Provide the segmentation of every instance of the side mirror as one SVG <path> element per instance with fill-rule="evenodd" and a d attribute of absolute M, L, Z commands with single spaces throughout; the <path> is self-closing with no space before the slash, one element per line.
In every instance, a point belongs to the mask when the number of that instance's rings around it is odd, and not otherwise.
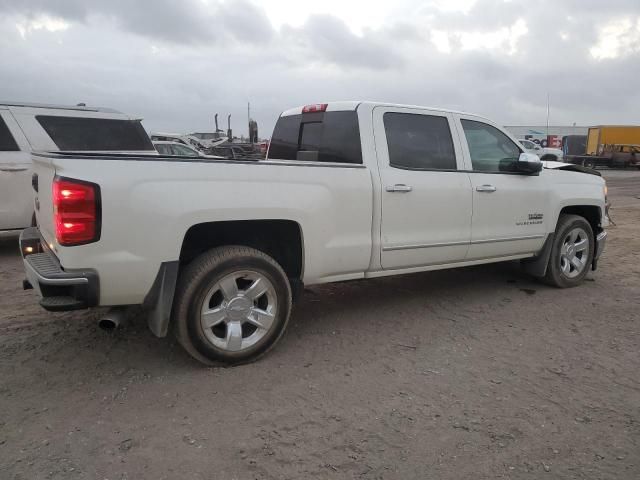
<path fill-rule="evenodd" d="M 528 153 L 521 153 L 519 157 L 517 162 L 515 162 L 515 171 L 523 173 L 533 175 L 537 174 L 543 169 L 543 165 L 540 159 L 537 155 Z"/>
<path fill-rule="evenodd" d="M 534 148 L 534 150 L 541 150 L 541 147 L 538 145 L 537 144 Z"/>

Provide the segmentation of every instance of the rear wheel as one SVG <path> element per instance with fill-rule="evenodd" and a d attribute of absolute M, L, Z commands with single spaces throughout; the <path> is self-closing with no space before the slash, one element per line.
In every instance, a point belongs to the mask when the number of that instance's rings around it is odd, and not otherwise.
<path fill-rule="evenodd" d="M 592 227 L 583 217 L 576 215 L 562 214 L 559 219 L 555 234 L 552 250 L 544 279 L 547 284 L 562 288 L 568 288 L 576 286 L 582 283 L 588 272 L 592 263 L 594 251 L 594 237 Z"/>
<path fill-rule="evenodd" d="M 212 249 L 194 260 L 187 266 L 179 281 L 174 311 L 174 319 L 177 339 L 192 356 L 203 363 L 212 364 L 219 362 L 230 364 L 246 363 L 255 360 L 272 348 L 284 333 L 290 316 L 292 296 L 288 278 L 278 263 L 263 252 L 247 247 L 232 246 Z"/>

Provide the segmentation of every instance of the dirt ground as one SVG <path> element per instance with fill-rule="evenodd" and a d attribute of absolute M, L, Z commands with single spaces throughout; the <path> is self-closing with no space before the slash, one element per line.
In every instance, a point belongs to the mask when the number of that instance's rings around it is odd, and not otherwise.
<path fill-rule="evenodd" d="M 14 240 L 0 242 L 0 479 L 262 479 L 339 478 L 386 479 L 543 478 L 640 479 L 640 172 L 608 172 L 614 222 L 601 266 L 579 289 L 559 290 L 541 285 L 520 273 L 517 264 L 509 263 L 310 288 L 295 309 L 289 332 L 273 352 L 257 363 L 235 368 L 204 368 L 192 361 L 172 339 L 155 339 L 140 317 L 111 335 L 96 328 L 99 312 L 47 313 L 38 306 L 33 291 L 21 291 L 22 267 Z"/>

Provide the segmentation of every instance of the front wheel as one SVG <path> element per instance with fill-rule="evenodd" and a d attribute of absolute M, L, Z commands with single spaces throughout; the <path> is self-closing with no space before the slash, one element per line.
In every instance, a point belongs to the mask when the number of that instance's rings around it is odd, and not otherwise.
<path fill-rule="evenodd" d="M 552 249 L 544 279 L 546 283 L 557 287 L 564 288 L 574 287 L 583 282 L 592 264 L 594 252 L 594 234 L 591 226 L 583 217 L 576 215 L 562 214 L 559 218 Z"/>
<path fill-rule="evenodd" d="M 173 317 L 178 341 L 195 359 L 209 365 L 217 363 L 235 364 L 251 362 L 264 354 L 282 337 L 290 317 L 292 298 L 291 288 L 286 274 L 276 261 L 264 253 L 249 247 L 237 246 L 215 248 L 201 255 L 190 263 L 180 277 L 177 290 Z"/>

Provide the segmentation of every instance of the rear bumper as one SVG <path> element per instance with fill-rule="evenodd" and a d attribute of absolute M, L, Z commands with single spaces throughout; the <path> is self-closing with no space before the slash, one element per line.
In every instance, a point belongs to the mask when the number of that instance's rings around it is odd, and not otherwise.
<path fill-rule="evenodd" d="M 22 231 L 22 229 L 13 229 L 11 230 L 0 230 L 0 238 L 14 238 L 18 236 Z"/>
<path fill-rule="evenodd" d="M 32 288 L 41 296 L 40 305 L 48 311 L 62 311 L 82 309 L 98 305 L 99 287 L 98 275 L 95 271 L 87 269 L 83 270 L 65 271 L 54 254 L 44 244 L 37 228 L 33 227 L 24 230 L 20 236 L 20 246 L 22 254 L 26 277 L 24 284 L 25 289 Z"/>

